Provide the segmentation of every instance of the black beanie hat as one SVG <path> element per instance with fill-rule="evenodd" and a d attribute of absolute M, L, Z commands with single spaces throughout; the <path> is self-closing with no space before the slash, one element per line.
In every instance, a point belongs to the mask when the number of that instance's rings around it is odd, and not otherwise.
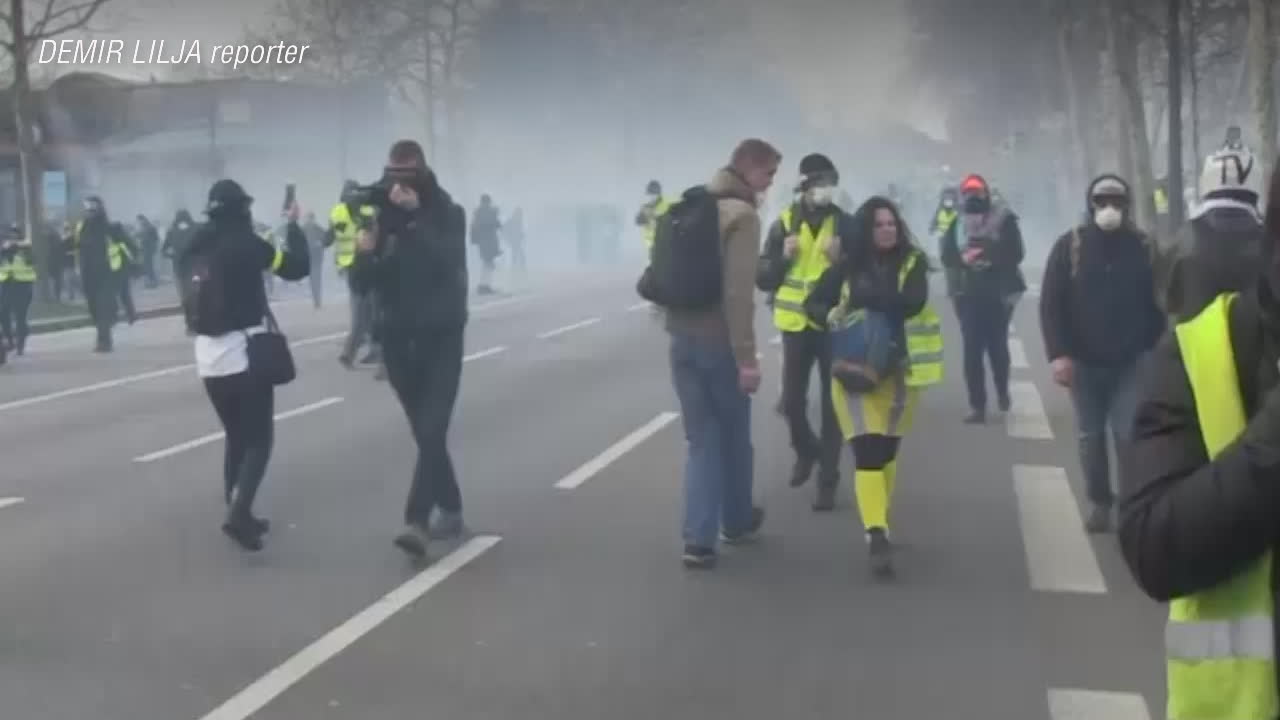
<path fill-rule="evenodd" d="M 253 198 L 246 194 L 242 187 L 235 180 L 223 179 L 214 183 L 209 190 L 206 212 L 211 213 L 226 209 L 244 210 L 252 203 Z"/>
<path fill-rule="evenodd" d="M 839 174 L 833 163 L 827 156 L 817 153 L 807 155 L 800 161 L 799 170 L 801 177 L 801 186 L 807 188 L 812 182 L 820 177 L 830 177 L 837 185 L 839 181 Z"/>

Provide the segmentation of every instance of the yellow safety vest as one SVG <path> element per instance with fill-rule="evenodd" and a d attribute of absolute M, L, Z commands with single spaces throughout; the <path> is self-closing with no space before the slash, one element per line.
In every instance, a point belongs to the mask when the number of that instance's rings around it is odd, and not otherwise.
<path fill-rule="evenodd" d="M 1168 214 L 1169 208 L 1168 200 L 1166 192 L 1162 188 L 1157 188 L 1154 192 L 1154 203 L 1157 214 Z"/>
<path fill-rule="evenodd" d="M 359 227 L 353 220 L 346 203 L 340 202 L 332 208 L 330 215 L 330 223 L 335 239 L 335 263 L 339 269 L 349 268 L 353 263 L 356 250 L 356 237 Z M 376 216 L 376 211 L 372 206 L 364 205 L 359 207 L 359 214 L 372 221 Z"/>
<path fill-rule="evenodd" d="M 1171 600 L 1165 636 L 1168 692 L 1167 716 L 1172 720 L 1274 720 L 1280 716 L 1280 693 L 1277 689 L 1273 624 L 1272 554 L 1269 550 L 1248 567 L 1216 587 Z M 1231 341 L 1228 317 L 1233 294 L 1220 295 L 1196 317 L 1176 326 L 1175 335 L 1195 402 L 1197 416 L 1208 457 L 1212 460 L 1243 433 L 1247 423 Z"/>
<path fill-rule="evenodd" d="M 831 214 L 824 220 L 816 236 L 808 223 L 802 222 L 798 235 L 798 249 L 790 268 L 774 298 L 774 323 L 779 330 L 785 332 L 799 332 L 809 327 L 816 328 L 820 327 L 808 319 L 804 309 L 804 301 L 823 273 L 831 264 L 825 249 L 825 244 L 834 237 L 837 214 Z M 794 207 L 788 207 L 779 216 L 786 236 L 792 233 Z"/>
<path fill-rule="evenodd" d="M 0 259 L 0 282 L 9 281 L 32 283 L 37 279 L 36 271 L 33 265 L 27 260 L 27 254 L 32 246 L 28 244 L 20 247 L 11 259 Z"/>
<path fill-rule="evenodd" d="M 908 387 L 925 387 L 941 383 L 944 378 L 944 343 L 940 319 L 930 304 L 927 302 L 920 312 L 904 321 L 904 325 L 907 347 L 908 362 L 905 382 Z M 902 264 L 899 273 L 899 292 L 903 289 L 909 275 L 921 257 L 920 252 L 913 252 Z M 841 287 L 841 305 L 847 303 L 850 292 L 847 280 Z"/>
<path fill-rule="evenodd" d="M 112 240 L 108 233 L 107 242 L 107 250 L 108 262 L 110 270 L 114 272 L 120 271 L 123 267 L 126 259 L 131 259 L 131 255 L 126 244 Z M 81 234 L 83 227 L 84 221 L 81 220 L 76 223 L 74 234 L 74 243 L 76 248 L 79 248 Z"/>
<path fill-rule="evenodd" d="M 938 212 L 935 218 L 936 232 L 945 234 L 958 215 L 957 211 L 953 209 L 941 208 Z"/>
<path fill-rule="evenodd" d="M 651 251 L 655 241 L 658 218 L 667 212 L 671 205 L 670 201 L 664 197 L 660 197 L 654 205 L 652 217 L 649 220 L 642 228 L 643 238 L 646 248 Z"/>

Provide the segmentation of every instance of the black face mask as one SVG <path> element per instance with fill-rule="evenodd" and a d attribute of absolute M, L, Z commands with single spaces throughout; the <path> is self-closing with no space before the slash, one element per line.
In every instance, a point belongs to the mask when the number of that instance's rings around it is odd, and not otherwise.
<path fill-rule="evenodd" d="M 990 203 L 989 199 L 981 196 L 969 196 L 964 199 L 963 207 L 966 213 L 986 213 L 990 208 Z"/>

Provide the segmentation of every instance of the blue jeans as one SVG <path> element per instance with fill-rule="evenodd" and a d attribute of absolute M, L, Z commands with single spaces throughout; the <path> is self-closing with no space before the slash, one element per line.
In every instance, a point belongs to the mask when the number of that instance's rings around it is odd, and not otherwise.
<path fill-rule="evenodd" d="M 1076 364 L 1071 392 L 1077 418 L 1080 460 L 1086 483 L 1088 499 L 1097 506 L 1112 507 L 1115 494 L 1112 486 L 1107 443 L 1108 426 L 1116 449 L 1119 471 L 1123 473 L 1137 405 L 1137 390 L 1140 362 L 1136 361 L 1128 365 L 1117 367 L 1105 367 Z"/>
<path fill-rule="evenodd" d="M 714 548 L 721 527 L 730 534 L 746 530 L 752 521 L 753 455 L 750 421 L 750 397 L 740 389 L 737 364 L 727 343 L 672 333 L 670 360 L 674 387 L 681 407 L 681 417 L 688 445 L 684 482 L 685 500 L 683 535 L 685 544 L 708 548 Z"/>

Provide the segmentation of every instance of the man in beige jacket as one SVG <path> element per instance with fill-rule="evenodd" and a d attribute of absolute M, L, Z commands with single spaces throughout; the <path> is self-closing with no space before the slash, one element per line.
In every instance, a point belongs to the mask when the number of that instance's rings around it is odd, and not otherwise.
<path fill-rule="evenodd" d="M 754 278 L 761 237 L 758 197 L 770 187 L 782 157 L 774 147 L 760 139 L 747 139 L 737 146 L 728 166 L 717 172 L 706 188 L 718 198 L 720 235 L 722 243 L 723 299 L 719 305 L 703 312 L 668 311 L 666 327 L 671 337 L 670 362 L 689 450 L 685 473 L 684 549 L 683 562 L 687 568 L 709 568 L 715 565 L 717 537 L 730 545 L 749 541 L 761 526 L 765 513 L 753 503 L 753 448 L 751 439 L 750 397 L 758 388 L 761 380 L 754 329 Z"/>

